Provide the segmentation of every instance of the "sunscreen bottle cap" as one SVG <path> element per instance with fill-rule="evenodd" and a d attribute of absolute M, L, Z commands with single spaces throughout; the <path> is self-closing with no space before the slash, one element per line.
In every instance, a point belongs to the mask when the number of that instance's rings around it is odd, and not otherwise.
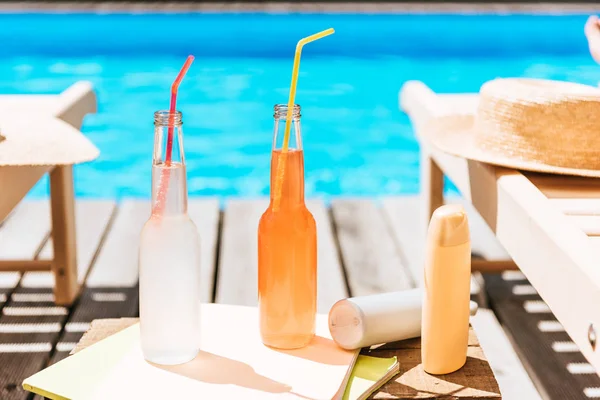
<path fill-rule="evenodd" d="M 450 247 L 460 245 L 470 241 L 470 237 L 467 214 L 462 206 L 457 204 L 443 205 L 435 210 L 431 218 L 428 231 L 428 239 L 429 243 L 436 244 L 442 247 Z"/>

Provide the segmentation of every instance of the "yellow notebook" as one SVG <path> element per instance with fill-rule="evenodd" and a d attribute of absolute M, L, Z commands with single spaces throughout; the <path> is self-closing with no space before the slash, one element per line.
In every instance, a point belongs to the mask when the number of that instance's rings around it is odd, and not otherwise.
<path fill-rule="evenodd" d="M 354 367 L 346 388 L 343 400 L 363 400 L 367 398 L 399 372 L 399 364 L 396 357 L 384 358 L 374 357 L 363 355 L 359 355 Z"/>
<path fill-rule="evenodd" d="M 304 349 L 280 351 L 268 348 L 261 343 L 258 322 L 258 311 L 255 307 L 203 304 L 201 310 L 201 353 L 191 362 L 176 366 L 156 366 L 145 361 L 140 347 L 139 324 L 134 325 L 91 346 L 27 378 L 22 384 L 25 389 L 52 399 L 94 400 L 105 399 L 175 399 L 192 397 L 205 399 L 222 398 L 267 399 L 342 399 L 351 372 L 359 351 L 347 351 L 338 347 L 330 337 L 326 315 L 317 315 L 316 338 Z"/>

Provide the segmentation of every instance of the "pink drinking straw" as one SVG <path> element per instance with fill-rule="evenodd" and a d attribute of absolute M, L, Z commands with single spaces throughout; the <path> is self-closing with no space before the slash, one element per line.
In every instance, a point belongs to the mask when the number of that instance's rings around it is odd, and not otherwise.
<path fill-rule="evenodd" d="M 172 85 L 171 89 L 170 110 L 167 145 L 166 150 L 166 165 L 170 165 L 171 161 L 173 139 L 174 123 L 174 116 L 176 109 L 176 101 L 178 89 L 180 83 L 187 72 L 194 58 L 191 54 L 187 59 L 183 66 Z"/>
<path fill-rule="evenodd" d="M 174 117 L 176 110 L 176 103 L 178 88 L 183 78 L 187 72 L 195 57 L 189 55 L 172 85 L 171 90 L 168 131 L 166 148 L 165 167 L 169 167 L 171 164 L 173 140 L 174 128 Z M 152 212 L 153 215 L 161 215 L 165 205 L 166 192 L 168 187 L 169 175 L 169 169 L 164 167 L 161 171 L 161 178 L 159 183 L 158 196 L 155 209 Z"/>

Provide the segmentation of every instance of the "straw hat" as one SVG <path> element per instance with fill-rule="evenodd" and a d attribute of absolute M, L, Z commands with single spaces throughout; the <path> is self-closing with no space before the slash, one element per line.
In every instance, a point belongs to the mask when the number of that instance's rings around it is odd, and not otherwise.
<path fill-rule="evenodd" d="M 508 78 L 489 81 L 481 87 L 478 107 L 475 115 L 450 115 L 436 118 L 424 126 L 424 135 L 434 146 L 443 151 L 460 157 L 522 170 L 557 174 L 600 177 L 600 89 L 595 87 L 559 81 L 532 79 Z"/>
<path fill-rule="evenodd" d="M 75 164 L 93 160 L 98 157 L 99 151 L 80 131 L 63 121 L 51 116 L 32 115 L 24 113 L 9 114 L 0 115 L 0 166 L 53 165 L 64 165 Z"/>

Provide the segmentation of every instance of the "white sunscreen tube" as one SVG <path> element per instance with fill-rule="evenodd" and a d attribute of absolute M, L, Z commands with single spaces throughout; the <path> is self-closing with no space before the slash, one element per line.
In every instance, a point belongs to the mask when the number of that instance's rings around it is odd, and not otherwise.
<path fill-rule="evenodd" d="M 423 300 L 423 288 L 418 288 L 402 291 L 349 298 L 338 301 L 332 307 L 329 313 L 329 328 L 332 338 L 340 347 L 349 350 L 418 337 L 421 335 L 421 327 Z M 471 315 L 475 315 L 477 311 L 477 303 L 471 301 L 470 308 Z"/>

